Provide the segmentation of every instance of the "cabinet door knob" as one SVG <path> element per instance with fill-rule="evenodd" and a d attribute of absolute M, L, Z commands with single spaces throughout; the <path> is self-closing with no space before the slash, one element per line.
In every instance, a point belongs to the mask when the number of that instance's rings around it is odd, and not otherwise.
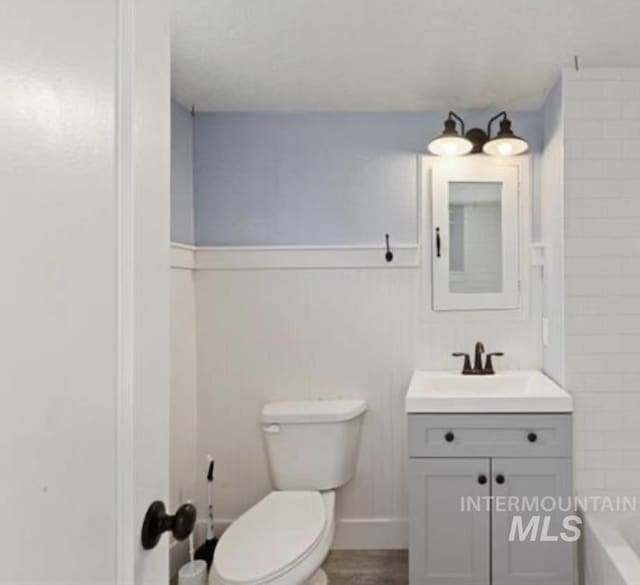
<path fill-rule="evenodd" d="M 537 434 L 534 432 L 530 432 L 528 435 L 528 441 L 532 443 L 535 443 L 537 440 Z"/>
<path fill-rule="evenodd" d="M 445 440 L 450 443 L 454 441 L 455 437 L 454 433 L 449 431 L 445 435 Z"/>
<path fill-rule="evenodd" d="M 502 484 L 505 482 L 505 478 L 504 475 L 500 474 L 499 473 L 496 477 L 496 483 L 501 485 Z"/>
<path fill-rule="evenodd" d="M 478 482 L 480 485 L 484 485 L 487 483 L 487 479 L 486 475 L 482 474 L 478 476 Z"/>

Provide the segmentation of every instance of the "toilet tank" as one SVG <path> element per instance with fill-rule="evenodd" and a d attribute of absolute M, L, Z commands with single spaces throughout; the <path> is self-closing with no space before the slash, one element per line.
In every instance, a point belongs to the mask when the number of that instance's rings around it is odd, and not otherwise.
<path fill-rule="evenodd" d="M 361 400 L 318 400 L 314 401 L 276 402 L 265 405 L 262 412 L 262 425 L 273 484 L 277 490 L 327 490 L 342 486 L 352 478 L 356 467 L 362 420 L 367 404 Z"/>

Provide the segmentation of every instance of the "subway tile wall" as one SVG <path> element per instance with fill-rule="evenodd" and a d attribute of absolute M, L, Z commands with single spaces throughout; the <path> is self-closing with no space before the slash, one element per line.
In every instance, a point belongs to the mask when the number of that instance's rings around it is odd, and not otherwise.
<path fill-rule="evenodd" d="M 578 72 L 566 71 L 563 76 L 565 207 L 565 380 L 575 399 L 575 478 L 577 490 L 586 491 L 615 490 L 640 490 L 640 69 L 586 69 Z"/>

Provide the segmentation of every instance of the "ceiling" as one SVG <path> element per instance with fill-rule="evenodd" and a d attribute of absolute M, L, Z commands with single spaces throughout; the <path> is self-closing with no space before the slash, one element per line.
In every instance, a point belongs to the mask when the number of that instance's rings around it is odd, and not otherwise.
<path fill-rule="evenodd" d="M 640 66 L 640 0 L 173 0 L 172 45 L 173 96 L 186 106 L 209 111 L 424 111 L 454 108 L 463 110 L 492 108 L 537 109 L 561 67 L 573 66 L 575 54 L 583 67 L 614 66 Z"/>

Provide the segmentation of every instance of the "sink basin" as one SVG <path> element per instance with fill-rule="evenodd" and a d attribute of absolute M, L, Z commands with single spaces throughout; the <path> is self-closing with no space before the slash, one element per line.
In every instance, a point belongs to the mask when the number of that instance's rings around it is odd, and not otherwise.
<path fill-rule="evenodd" d="M 570 395 L 540 371 L 509 371 L 487 376 L 464 376 L 460 373 L 429 371 L 415 371 L 408 390 L 405 404 L 407 413 L 515 413 L 572 412 L 572 399 Z"/>

